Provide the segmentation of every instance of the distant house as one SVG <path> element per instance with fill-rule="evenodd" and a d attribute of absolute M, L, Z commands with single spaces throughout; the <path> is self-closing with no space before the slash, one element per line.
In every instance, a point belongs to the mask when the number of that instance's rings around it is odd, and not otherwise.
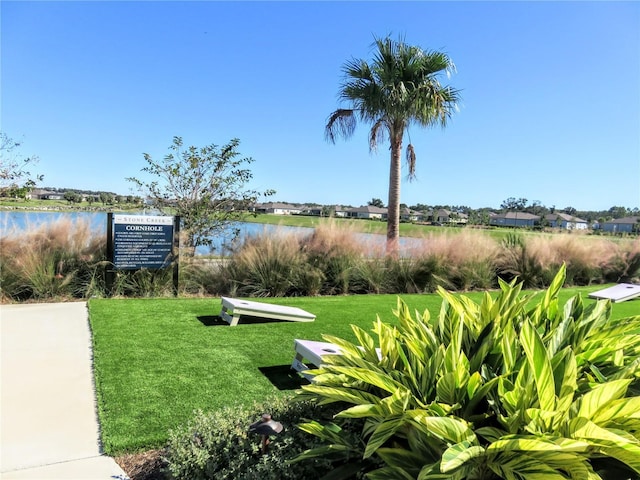
<path fill-rule="evenodd" d="M 534 227 L 540 220 L 540 216 L 539 216 L 524 212 L 508 212 L 504 213 L 490 215 L 490 225 L 510 227 Z"/>
<path fill-rule="evenodd" d="M 346 209 L 347 217 L 351 218 L 370 219 L 387 219 L 388 215 L 388 212 L 387 208 L 382 208 L 369 205 L 355 208 Z"/>
<path fill-rule="evenodd" d="M 468 215 L 463 213 L 452 212 L 448 210 L 444 209 L 439 209 L 432 213 L 432 221 L 436 223 L 447 224 L 464 224 L 468 223 Z"/>
<path fill-rule="evenodd" d="M 256 204 L 254 207 L 255 212 L 259 213 L 263 213 L 280 215 L 284 215 L 299 214 L 303 212 L 303 208 L 295 205 L 283 203 L 273 202 L 261 204 Z"/>
<path fill-rule="evenodd" d="M 318 205 L 315 205 L 311 206 L 305 206 L 302 210 L 301 214 L 303 215 L 314 216 L 322 216 L 323 211 L 323 207 Z"/>
<path fill-rule="evenodd" d="M 409 209 L 410 208 L 403 208 L 400 212 L 400 219 L 404 221 L 414 222 L 423 220 L 424 214 L 421 212 Z"/>
<path fill-rule="evenodd" d="M 640 230 L 640 216 L 630 216 L 632 217 L 627 217 L 606 221 L 599 226 L 602 231 L 616 233 L 629 233 L 636 232 Z"/>
<path fill-rule="evenodd" d="M 334 213 L 335 217 L 339 217 L 341 218 L 348 217 L 348 211 L 351 209 L 346 207 L 336 205 L 334 209 Z"/>
<path fill-rule="evenodd" d="M 556 214 L 548 214 L 543 217 L 548 222 L 551 227 L 556 228 L 560 228 L 570 230 L 586 230 L 588 227 L 588 223 L 587 221 L 571 215 L 563 213 Z"/>
<path fill-rule="evenodd" d="M 59 192 L 50 191 L 42 189 L 33 189 L 30 193 L 29 198 L 35 199 L 46 200 L 64 200 L 64 194 Z"/>

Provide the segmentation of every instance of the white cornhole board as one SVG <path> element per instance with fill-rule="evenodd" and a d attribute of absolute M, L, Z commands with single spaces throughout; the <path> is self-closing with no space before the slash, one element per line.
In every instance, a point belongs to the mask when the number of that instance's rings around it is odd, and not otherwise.
<path fill-rule="evenodd" d="M 232 326 L 236 326 L 239 320 L 242 315 L 279 320 L 305 322 L 311 322 L 315 320 L 316 316 L 297 307 L 282 306 L 226 297 L 221 297 L 222 308 L 219 316 L 226 321 Z"/>
<path fill-rule="evenodd" d="M 332 343 L 316 341 L 294 339 L 294 347 L 296 353 L 291 366 L 292 369 L 300 373 L 309 380 L 313 379 L 310 375 L 306 375 L 304 371 L 310 368 L 302 361 L 305 359 L 316 367 L 321 366 L 322 356 L 325 355 L 341 355 L 342 351 L 338 346 Z"/>
<path fill-rule="evenodd" d="M 294 342 L 295 356 L 292 363 L 291 368 L 300 373 L 306 378 L 311 381 L 313 377 L 304 373 L 304 371 L 310 368 L 302 361 L 306 359 L 317 368 L 322 364 L 322 356 L 329 355 L 342 355 L 342 351 L 339 346 L 332 343 L 316 341 L 295 339 Z M 380 349 L 376 348 L 379 359 L 381 355 Z"/>
<path fill-rule="evenodd" d="M 621 302 L 632 299 L 636 297 L 640 297 L 640 285 L 622 283 L 593 293 L 589 294 L 589 298 L 602 299 L 609 299 L 613 302 Z"/>

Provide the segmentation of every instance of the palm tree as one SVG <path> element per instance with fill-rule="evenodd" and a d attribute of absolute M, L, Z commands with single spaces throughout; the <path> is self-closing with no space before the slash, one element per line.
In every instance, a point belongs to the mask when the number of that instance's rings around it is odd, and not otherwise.
<path fill-rule="evenodd" d="M 345 77 L 340 89 L 339 98 L 349 103 L 350 108 L 338 108 L 328 118 L 325 133 L 326 139 L 335 144 L 336 136 L 349 137 L 354 133 L 357 119 L 372 124 L 369 136 L 370 152 L 388 137 L 390 143 L 391 159 L 389 184 L 387 239 L 387 253 L 396 256 L 398 251 L 401 160 L 404 133 L 412 123 L 427 127 L 438 125 L 444 126 L 456 108 L 460 92 L 448 86 L 441 86 L 437 76 L 443 72 L 448 74 L 456 68 L 450 58 L 444 53 L 423 50 L 419 47 L 407 45 L 402 39 L 395 41 L 387 37 L 383 39 L 376 38 L 374 44 L 377 50 L 371 63 L 358 59 L 353 59 L 342 66 Z M 407 144 L 406 155 L 410 179 L 414 179 L 416 157 L 413 145 Z"/>

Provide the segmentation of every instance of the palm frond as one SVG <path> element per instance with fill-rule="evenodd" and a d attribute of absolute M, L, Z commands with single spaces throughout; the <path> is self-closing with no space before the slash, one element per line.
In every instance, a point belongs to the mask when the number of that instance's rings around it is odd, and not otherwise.
<path fill-rule="evenodd" d="M 410 181 L 416 178 L 415 170 L 416 160 L 416 156 L 414 147 L 412 144 L 408 144 L 406 152 L 406 159 L 408 167 L 409 172 L 408 173 L 408 178 Z"/>
<path fill-rule="evenodd" d="M 384 142 L 388 134 L 388 126 L 384 118 L 379 118 L 372 127 L 370 131 L 369 139 L 369 143 L 370 151 L 375 151 L 378 145 Z"/>
<path fill-rule="evenodd" d="M 356 120 L 353 109 L 338 109 L 329 116 L 325 129 L 325 139 L 334 143 L 336 135 L 346 138 L 350 137 L 354 133 L 356 125 Z"/>

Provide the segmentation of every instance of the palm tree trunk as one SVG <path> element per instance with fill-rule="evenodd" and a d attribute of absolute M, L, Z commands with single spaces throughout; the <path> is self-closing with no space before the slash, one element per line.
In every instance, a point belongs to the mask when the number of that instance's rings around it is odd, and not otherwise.
<path fill-rule="evenodd" d="M 401 177 L 401 166 L 402 138 L 391 137 L 391 154 L 389 184 L 388 210 L 387 227 L 387 242 L 386 247 L 387 255 L 395 258 L 398 256 L 399 244 L 400 191 Z"/>

